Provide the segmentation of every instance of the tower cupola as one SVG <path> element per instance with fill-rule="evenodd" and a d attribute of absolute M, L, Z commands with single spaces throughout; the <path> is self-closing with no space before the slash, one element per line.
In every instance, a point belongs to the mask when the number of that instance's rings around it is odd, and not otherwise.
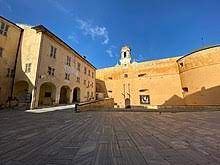
<path fill-rule="evenodd" d="M 131 49 L 127 46 L 125 46 L 121 48 L 121 52 L 120 65 L 123 67 L 127 67 L 130 63 L 131 65 Z"/>

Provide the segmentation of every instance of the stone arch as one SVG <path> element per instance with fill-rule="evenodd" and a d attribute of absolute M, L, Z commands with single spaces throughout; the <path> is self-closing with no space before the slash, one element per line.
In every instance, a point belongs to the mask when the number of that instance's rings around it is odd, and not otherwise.
<path fill-rule="evenodd" d="M 39 100 L 38 105 L 47 105 L 49 106 L 54 104 L 56 99 L 56 87 L 53 83 L 49 82 L 47 82 L 43 83 L 40 87 Z"/>
<path fill-rule="evenodd" d="M 26 81 L 17 81 L 14 86 L 14 88 L 13 95 L 14 99 L 18 101 L 18 103 L 30 103 L 31 101 L 31 92 L 29 92 L 29 83 Z"/>
<path fill-rule="evenodd" d="M 70 87 L 66 86 L 62 86 L 60 90 L 60 95 L 59 104 L 66 104 L 70 103 L 70 95 L 71 91 Z"/>
<path fill-rule="evenodd" d="M 74 103 L 75 102 L 80 102 L 80 88 L 76 87 L 75 89 L 74 87 L 73 94 L 73 98 L 72 102 Z"/>

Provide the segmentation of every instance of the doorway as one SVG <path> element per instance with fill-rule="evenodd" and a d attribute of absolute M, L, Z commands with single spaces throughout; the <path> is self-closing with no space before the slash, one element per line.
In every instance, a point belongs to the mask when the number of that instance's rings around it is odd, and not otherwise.
<path fill-rule="evenodd" d="M 131 108 L 130 102 L 130 98 L 126 98 L 125 101 L 125 108 Z"/>

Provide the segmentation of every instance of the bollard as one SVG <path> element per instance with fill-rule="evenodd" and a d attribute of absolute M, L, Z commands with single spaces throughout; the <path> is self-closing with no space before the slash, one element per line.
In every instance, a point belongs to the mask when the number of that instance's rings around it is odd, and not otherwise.
<path fill-rule="evenodd" d="M 75 104 L 75 113 L 79 112 L 77 110 L 78 104 Z"/>

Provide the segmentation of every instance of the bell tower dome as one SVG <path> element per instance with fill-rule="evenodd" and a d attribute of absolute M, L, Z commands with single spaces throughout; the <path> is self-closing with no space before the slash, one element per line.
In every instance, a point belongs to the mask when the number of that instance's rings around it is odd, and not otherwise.
<path fill-rule="evenodd" d="M 127 46 L 123 46 L 121 49 L 121 53 L 120 64 L 122 67 L 127 67 L 130 63 L 131 65 L 131 49 Z"/>

